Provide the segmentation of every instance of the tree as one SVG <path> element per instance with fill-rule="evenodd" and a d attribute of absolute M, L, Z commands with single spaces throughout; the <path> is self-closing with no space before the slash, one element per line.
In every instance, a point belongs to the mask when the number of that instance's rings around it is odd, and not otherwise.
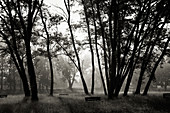
<path fill-rule="evenodd" d="M 98 35 L 102 37 L 103 42 L 102 43 L 102 47 L 104 56 L 103 60 L 105 68 L 105 73 L 107 84 L 108 94 L 108 98 L 111 99 L 115 96 L 118 96 L 120 90 L 124 81 L 127 80 L 124 92 L 124 96 L 126 96 L 128 92 L 129 88 L 134 72 L 136 68 L 141 66 L 141 73 L 144 73 L 155 58 L 156 60 L 156 55 L 154 55 L 155 47 L 162 48 L 158 43 L 164 44 L 161 41 L 167 39 L 167 37 L 164 37 L 164 31 L 163 27 L 167 21 L 162 21 L 164 17 L 169 17 L 165 13 L 169 10 L 167 7 L 169 2 L 165 1 L 149 1 L 145 0 L 140 2 L 138 1 L 132 1 L 128 0 L 128 1 L 123 0 L 119 1 L 118 0 L 104 1 L 92 0 L 94 1 L 84 1 L 84 2 L 88 8 L 88 15 L 83 15 L 87 18 L 89 18 L 90 22 L 95 20 L 98 25 L 92 24 L 89 25 L 97 26 L 95 31 Z M 160 6 L 162 7 L 161 10 L 158 10 Z M 143 56 L 145 60 L 141 59 Z M 84 4 L 81 1 L 80 4 Z M 144 63 L 140 62 L 143 60 Z M 162 36 L 162 38 L 158 37 Z M 164 12 L 164 14 L 161 13 Z M 146 58 L 145 56 L 146 53 Z"/>
<path fill-rule="evenodd" d="M 6 2 L 6 5 L 4 1 L 2 1 L 1 3 L 0 1 L 1 8 L 1 12 L 5 12 L 9 14 L 7 18 L 3 15 L 1 15 L 1 24 L 2 28 L 0 29 L 2 29 L 0 33 L 2 38 L 6 44 L 13 60 L 15 64 L 19 74 L 22 80 L 24 88 L 25 97 L 29 97 L 30 96 L 30 92 L 27 79 L 23 63 L 21 57 L 19 55 L 19 51 L 17 49 L 17 43 L 16 38 L 18 37 L 13 35 L 15 34 L 13 32 L 9 32 L 10 28 L 8 27 L 8 22 L 6 21 L 10 20 L 9 26 L 11 25 L 11 31 L 14 31 L 14 26 L 12 22 L 14 21 L 14 20 L 11 15 L 12 14 L 7 12 L 11 12 L 9 1 Z M 12 38 L 9 36 L 12 35 Z M 6 8 L 8 9 L 5 9 Z M 9 29 L 6 29 L 7 28 Z"/>
<path fill-rule="evenodd" d="M 76 72 L 77 72 L 75 67 L 71 62 L 70 60 L 66 60 L 68 59 L 61 56 L 58 62 L 59 67 L 58 65 L 59 70 L 63 73 L 62 74 L 64 79 L 67 80 L 68 84 L 68 87 L 71 91 L 72 89 L 72 87 L 75 81 Z"/>
<path fill-rule="evenodd" d="M 17 40 L 18 40 L 24 45 L 22 46 L 24 53 L 25 51 L 26 57 L 27 65 L 29 77 L 31 89 L 31 97 L 32 101 L 37 101 L 38 99 L 38 94 L 37 90 L 36 77 L 33 62 L 32 60 L 31 47 L 32 33 L 35 21 L 40 8 L 43 2 L 44 1 L 39 2 L 38 0 L 30 1 L 16 1 L 4 0 L 0 2 L 1 7 L 1 11 L 5 14 L 3 15 L 1 15 L 1 22 L 5 23 L 3 24 L 2 25 L 2 29 L 0 33 L 3 38 L 6 42 L 10 51 L 10 53 L 17 68 L 21 78 L 23 82 L 24 87 L 25 95 L 28 96 L 30 95 L 27 79 L 25 73 L 24 67 L 23 64 L 23 60 L 22 62 L 21 57 L 19 54 L 19 49 L 17 44 Z M 5 32 L 6 30 L 7 34 Z M 9 24 L 8 22 L 9 19 Z"/>
<path fill-rule="evenodd" d="M 93 4 L 92 0 L 90 0 L 92 10 L 93 14 L 93 21 L 95 32 L 94 30 L 95 34 L 95 44 L 96 52 L 98 63 L 99 70 L 102 82 L 105 95 L 107 95 L 107 93 L 105 83 L 103 76 L 101 65 L 99 53 L 98 48 L 98 44 L 97 46 L 98 42 L 97 37 L 98 39 L 97 30 L 96 21 L 95 16 L 95 12 L 93 6 L 94 8 L 94 2 Z"/>
<path fill-rule="evenodd" d="M 52 60 L 50 50 L 50 38 L 49 33 L 47 29 L 46 23 L 44 19 L 44 16 L 42 12 L 42 9 L 40 9 L 40 13 L 42 21 L 42 23 L 43 23 L 47 38 L 47 50 L 48 56 L 47 54 L 49 61 L 50 66 L 51 80 L 51 84 L 50 95 L 53 96 L 53 90 L 54 78 L 53 71 Z"/>
<path fill-rule="evenodd" d="M 161 64 L 160 65 L 156 70 L 155 75 L 155 80 L 154 84 L 156 84 L 156 86 L 161 85 L 162 87 L 162 89 L 163 87 L 166 92 L 167 88 L 168 84 L 169 86 L 170 80 L 169 72 L 170 64 L 167 62 L 165 62 Z"/>
<path fill-rule="evenodd" d="M 92 83 L 91 90 L 91 94 L 94 94 L 94 78 L 95 72 L 94 59 L 94 55 L 92 41 L 90 30 L 90 26 L 88 16 L 87 7 L 84 0 L 82 0 L 82 2 L 84 10 L 86 20 L 87 28 L 88 35 L 90 48 L 91 53 L 91 57 L 92 61 L 91 59 L 92 63 Z"/>
<path fill-rule="evenodd" d="M 48 62 L 48 58 L 47 58 L 43 56 L 37 56 L 36 58 L 35 56 L 34 62 L 35 70 L 36 68 L 37 81 L 39 84 L 38 83 L 39 89 L 40 92 L 44 92 L 44 88 L 45 90 L 46 88 L 47 92 L 50 85 L 50 80 L 51 82 L 50 77 L 50 71 L 49 67 L 50 68 L 48 64 L 49 64 Z"/>
<path fill-rule="evenodd" d="M 154 78 L 155 76 L 155 72 L 160 62 L 163 58 L 166 53 L 166 50 L 168 46 L 170 40 L 169 36 L 168 39 L 165 43 L 164 49 L 163 50 L 160 56 L 156 62 L 151 72 L 151 74 L 148 81 L 144 90 L 143 95 L 147 95 L 148 89 L 149 91 L 149 87 L 151 83 L 151 82 Z"/>
<path fill-rule="evenodd" d="M 73 33 L 70 19 L 71 17 L 71 12 L 70 14 L 71 10 L 70 6 L 71 8 L 70 1 L 69 0 L 65 1 L 67 0 L 64 0 L 65 6 L 68 14 L 67 23 L 69 27 L 71 38 L 74 50 L 76 58 L 77 58 L 78 65 L 78 69 L 80 73 L 80 75 L 82 82 L 85 94 L 89 94 L 87 86 L 85 81 L 83 75 L 80 63 L 80 60 L 77 50 L 75 43 L 75 41 Z"/>
<path fill-rule="evenodd" d="M 144 75 L 144 73 L 148 66 L 151 58 L 153 57 L 153 52 L 155 47 L 158 46 L 158 47 L 161 45 L 157 44 L 157 42 L 161 42 L 161 40 L 163 40 L 167 38 L 167 37 L 164 36 L 166 32 L 164 32 L 164 30 L 167 31 L 164 28 L 165 25 L 167 21 L 166 19 L 169 17 L 167 16 L 165 20 L 166 21 L 161 22 L 163 21 L 160 21 L 160 18 L 162 18 L 166 15 L 163 14 L 165 10 L 168 10 L 166 5 L 168 4 L 165 4 L 165 7 L 160 10 L 156 9 L 157 13 L 158 12 L 154 19 L 155 20 L 153 24 L 154 25 L 152 29 L 150 38 L 149 43 L 147 46 L 146 50 L 144 54 L 144 58 L 142 62 L 141 70 L 140 75 L 138 82 L 137 88 L 135 94 L 140 94 L 140 89 L 142 81 L 142 79 Z M 156 7 L 160 7 L 160 4 L 162 4 L 162 1 L 160 1 L 156 6 Z M 162 26 L 159 28 L 155 27 L 157 26 L 160 25 Z M 153 40 L 152 38 L 156 38 L 154 40 L 153 42 L 150 40 Z M 159 55 L 154 56 L 156 57 Z M 161 36 L 162 38 L 159 37 Z M 157 34 L 154 34 L 155 33 Z"/>

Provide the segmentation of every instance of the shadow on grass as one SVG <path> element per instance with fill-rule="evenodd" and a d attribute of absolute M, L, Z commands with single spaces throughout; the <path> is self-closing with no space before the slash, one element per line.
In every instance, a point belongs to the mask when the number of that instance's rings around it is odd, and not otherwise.
<path fill-rule="evenodd" d="M 25 102 L 19 101 L 21 102 L 11 103 L 6 103 L 0 104 L 0 113 L 170 113 L 170 109 L 169 104 L 170 106 L 170 100 L 163 99 L 161 96 L 135 96 L 131 95 L 127 97 L 124 97 L 120 96 L 120 97 L 113 100 L 107 100 L 107 97 L 103 96 L 103 98 L 101 95 L 101 101 L 92 101 L 86 102 L 84 97 L 86 96 L 84 95 L 75 95 L 59 96 L 55 96 L 51 97 L 42 95 L 39 102 L 28 102 L 30 101 Z"/>
<path fill-rule="evenodd" d="M 13 113 L 13 105 L 7 104 L 4 104 L 0 105 L 0 113 Z"/>

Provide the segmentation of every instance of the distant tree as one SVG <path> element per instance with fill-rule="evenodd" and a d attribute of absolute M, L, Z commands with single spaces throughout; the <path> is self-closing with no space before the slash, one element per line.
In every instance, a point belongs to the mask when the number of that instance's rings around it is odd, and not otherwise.
<path fill-rule="evenodd" d="M 165 63 L 159 65 L 161 66 L 157 68 L 155 74 L 155 83 L 153 83 L 157 85 L 155 86 L 161 85 L 162 89 L 163 87 L 165 91 L 167 90 L 167 86 L 170 85 L 170 79 L 169 72 L 170 64 L 165 62 Z"/>
<path fill-rule="evenodd" d="M 58 67 L 59 69 L 62 73 L 64 79 L 67 80 L 68 84 L 68 88 L 72 90 L 72 87 L 75 81 L 76 71 L 77 73 L 75 66 L 71 63 L 70 62 L 72 61 L 68 60 L 67 59 L 67 58 L 60 57 L 59 61 L 58 62 Z"/>
<path fill-rule="evenodd" d="M 37 56 L 36 58 L 35 56 L 34 63 L 37 77 L 37 81 L 39 84 L 38 83 L 39 87 L 39 89 L 42 93 L 43 92 L 45 88 L 48 92 L 48 89 L 50 85 L 50 73 L 49 75 L 50 72 L 48 63 L 48 59 L 46 57 L 42 56 Z"/>

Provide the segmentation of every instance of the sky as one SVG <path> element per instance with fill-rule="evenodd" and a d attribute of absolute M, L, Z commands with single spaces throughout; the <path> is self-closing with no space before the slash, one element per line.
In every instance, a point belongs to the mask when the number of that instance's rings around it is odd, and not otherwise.
<path fill-rule="evenodd" d="M 58 6 L 64 5 L 64 0 L 44 0 L 44 2 L 49 4 L 60 5 Z"/>
<path fill-rule="evenodd" d="M 57 6 L 60 7 L 65 10 L 64 1 L 65 0 L 44 0 L 44 3 L 50 6 L 51 6 L 50 11 L 55 12 L 57 12 L 55 11 L 62 13 L 55 7 L 53 6 Z"/>

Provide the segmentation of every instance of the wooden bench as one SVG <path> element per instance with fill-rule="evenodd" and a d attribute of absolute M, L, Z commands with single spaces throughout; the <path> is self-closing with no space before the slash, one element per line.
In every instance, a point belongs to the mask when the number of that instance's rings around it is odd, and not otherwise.
<path fill-rule="evenodd" d="M 7 94 L 0 94 L 0 98 L 6 98 L 7 96 Z"/>
<path fill-rule="evenodd" d="M 60 93 L 62 94 L 58 94 L 61 95 L 70 95 L 66 93 Z"/>
<path fill-rule="evenodd" d="M 170 93 L 163 93 L 163 98 L 168 99 L 170 99 Z"/>
<path fill-rule="evenodd" d="M 100 101 L 101 99 L 101 97 L 85 97 L 85 101 Z"/>

